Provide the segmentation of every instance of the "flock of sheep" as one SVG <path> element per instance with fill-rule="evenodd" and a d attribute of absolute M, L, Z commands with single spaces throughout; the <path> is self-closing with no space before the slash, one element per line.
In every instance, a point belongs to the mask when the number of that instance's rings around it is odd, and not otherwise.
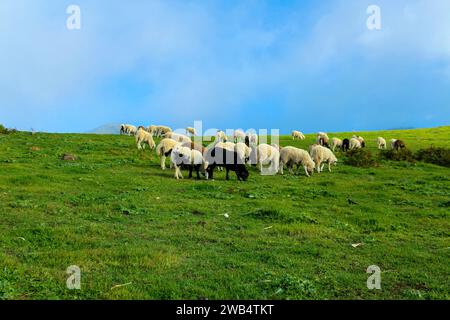
<path fill-rule="evenodd" d="M 327 163 L 329 172 L 332 166 L 337 164 L 337 159 L 334 153 L 338 147 L 344 152 L 365 147 L 365 140 L 360 136 L 354 136 L 349 139 L 329 138 L 327 134 L 323 132 L 317 133 L 316 143 L 310 146 L 308 151 L 291 146 L 281 147 L 275 144 L 258 143 L 258 135 L 254 133 L 245 133 L 240 130 L 235 130 L 232 139 L 228 138 L 224 131 L 217 131 L 214 142 L 209 147 L 205 147 L 192 141 L 191 137 L 196 135 L 195 129 L 191 127 L 186 128 L 186 135 L 174 132 L 168 126 L 151 126 L 147 127 L 122 124 L 119 129 L 121 134 L 134 135 L 138 149 L 144 148 L 147 144 L 151 150 L 156 148 L 156 152 L 160 159 L 161 170 L 166 170 L 166 159 L 170 157 L 170 167 L 175 169 L 175 179 L 184 178 L 180 169 L 188 169 L 190 179 L 194 170 L 198 180 L 201 172 L 207 179 L 213 179 L 214 169 L 226 170 L 226 179 L 229 180 L 229 171 L 235 171 L 238 180 L 247 181 L 249 174 L 247 166 L 253 164 L 257 165 L 261 173 L 265 170 L 271 174 L 282 173 L 285 165 L 292 174 L 295 165 L 297 172 L 301 166 L 308 177 L 316 170 L 319 174 Z M 392 139 L 391 144 L 392 149 L 398 150 L 406 147 L 402 140 Z M 377 145 L 379 149 L 386 149 L 387 145 L 385 138 L 377 137 Z M 292 139 L 304 140 L 305 136 L 299 131 L 292 131 Z M 152 137 L 158 137 L 163 138 L 157 146 Z"/>

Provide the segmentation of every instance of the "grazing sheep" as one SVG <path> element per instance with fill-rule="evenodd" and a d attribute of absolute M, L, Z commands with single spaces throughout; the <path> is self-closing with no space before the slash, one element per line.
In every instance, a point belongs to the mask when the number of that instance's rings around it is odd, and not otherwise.
<path fill-rule="evenodd" d="M 356 138 L 352 138 L 350 139 L 349 148 L 350 150 L 357 149 L 358 149 L 362 148 L 362 144 L 361 144 L 360 140 L 359 140 Z"/>
<path fill-rule="evenodd" d="M 283 168 L 286 164 L 290 173 L 293 173 L 293 165 L 297 165 L 297 172 L 300 165 L 304 168 L 305 172 L 308 177 L 314 172 L 315 164 L 308 152 L 304 150 L 297 148 L 288 146 L 281 149 L 280 154 L 280 173 L 283 174 Z"/>
<path fill-rule="evenodd" d="M 237 142 L 241 142 L 245 141 L 245 133 L 241 130 L 235 130 L 233 136 L 233 138 L 235 143 Z"/>
<path fill-rule="evenodd" d="M 229 180 L 229 171 L 235 171 L 238 180 L 241 181 L 241 180 L 245 181 L 248 179 L 249 173 L 243 161 L 235 150 L 231 151 L 227 149 L 219 147 L 217 145 L 207 151 L 205 155 L 207 178 L 213 179 L 213 174 L 215 167 L 224 167 L 226 170 L 226 180 Z"/>
<path fill-rule="evenodd" d="M 207 168 L 207 164 L 204 159 L 202 154 L 197 150 L 184 147 L 180 144 L 177 144 L 173 149 L 171 155 L 171 161 L 175 169 L 175 177 L 178 181 L 179 178 L 183 179 L 183 176 L 181 172 L 181 168 L 189 170 L 189 178 L 192 178 L 192 171 L 195 170 L 197 179 L 201 179 L 199 173 L 200 169 L 204 170 Z"/>
<path fill-rule="evenodd" d="M 305 140 L 305 137 L 302 132 L 294 130 L 292 132 L 292 136 L 293 140 L 297 140 L 295 139 L 301 140 Z"/>
<path fill-rule="evenodd" d="M 148 145 L 151 151 L 152 150 L 155 148 L 155 143 L 151 134 L 146 131 L 143 127 L 140 127 L 135 136 L 135 138 L 138 149 L 143 149 L 143 145 L 145 149 L 145 144 L 149 144 Z"/>
<path fill-rule="evenodd" d="M 334 137 L 333 139 L 332 137 L 331 144 L 331 148 L 334 153 L 335 151 L 335 149 L 338 148 L 342 148 L 343 141 L 341 139 Z"/>
<path fill-rule="evenodd" d="M 355 135 L 354 134 L 352 138 L 356 139 L 361 143 L 361 147 L 364 148 L 365 146 L 365 141 L 363 137 Z"/>
<path fill-rule="evenodd" d="M 377 143 L 378 149 L 386 149 L 386 140 L 384 138 L 380 137 L 377 138 Z"/>
<path fill-rule="evenodd" d="M 185 143 L 186 142 L 191 142 L 191 138 L 186 136 L 185 135 L 176 133 L 171 131 L 172 132 L 168 132 L 163 135 L 164 138 L 170 138 L 176 141 Z"/>
<path fill-rule="evenodd" d="M 147 127 L 147 132 L 149 132 L 152 136 L 156 136 L 157 128 L 157 126 L 153 125 L 151 125 Z"/>
<path fill-rule="evenodd" d="M 280 151 L 278 146 L 276 146 L 265 144 L 261 144 L 256 148 L 254 149 L 257 154 L 256 159 L 260 172 L 264 171 L 263 170 L 263 165 L 270 164 L 270 173 L 276 174 L 279 170 Z"/>
<path fill-rule="evenodd" d="M 165 170 L 165 163 L 166 157 L 170 156 L 173 149 L 178 143 L 178 142 L 172 139 L 168 138 L 163 138 L 160 142 L 156 148 L 156 152 L 157 154 L 160 158 L 160 165 L 162 170 Z M 171 168 L 172 166 L 172 161 L 171 163 Z"/>
<path fill-rule="evenodd" d="M 343 139 L 341 147 L 341 150 L 344 152 L 348 151 L 350 148 L 350 140 L 346 138 L 344 139 Z"/>
<path fill-rule="evenodd" d="M 258 144 L 258 135 L 255 133 L 250 133 L 246 135 L 244 139 L 245 141 L 245 143 L 248 147 L 255 146 Z"/>
<path fill-rule="evenodd" d="M 406 147 L 405 143 L 401 140 L 395 140 L 393 143 L 393 149 L 397 151 L 400 149 L 402 149 L 406 148 Z"/>
<path fill-rule="evenodd" d="M 316 146 L 312 148 L 311 149 L 310 154 L 316 166 L 316 169 L 318 173 L 322 172 L 325 164 L 326 163 L 328 164 L 328 168 L 331 173 L 331 166 L 332 164 L 336 165 L 337 161 L 337 159 L 331 150 L 325 147 L 321 146 Z"/>
<path fill-rule="evenodd" d="M 186 130 L 186 135 L 189 135 L 190 134 L 194 136 L 196 135 L 196 131 L 195 128 L 191 127 L 187 127 Z"/>
<path fill-rule="evenodd" d="M 317 135 L 316 142 L 320 145 L 322 146 L 329 147 L 328 142 L 329 142 L 329 138 L 327 134 L 323 132 L 319 132 Z"/>
<path fill-rule="evenodd" d="M 215 137 L 215 141 L 218 142 L 225 142 L 229 139 L 228 138 L 225 133 L 224 131 L 218 130 Z"/>
<path fill-rule="evenodd" d="M 120 135 L 125 134 L 126 132 L 126 126 L 125 124 L 121 124 L 120 127 Z"/>
<path fill-rule="evenodd" d="M 138 130 L 135 126 L 127 124 L 125 124 L 124 127 L 124 133 L 128 134 L 129 135 L 134 135 L 136 134 Z"/>
<path fill-rule="evenodd" d="M 168 132 L 172 132 L 172 130 L 171 128 L 166 126 L 163 126 L 159 125 L 161 126 L 156 126 L 156 130 L 155 132 L 157 137 L 161 137 L 165 134 L 170 133 Z"/>

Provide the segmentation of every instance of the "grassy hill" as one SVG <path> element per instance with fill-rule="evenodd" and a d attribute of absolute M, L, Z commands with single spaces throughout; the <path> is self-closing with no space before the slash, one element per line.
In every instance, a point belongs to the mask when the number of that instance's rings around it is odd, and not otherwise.
<path fill-rule="evenodd" d="M 262 176 L 252 167 L 249 182 L 239 183 L 232 173 L 230 181 L 224 181 L 224 173 L 217 173 L 215 181 L 175 180 L 171 170 L 161 171 L 154 152 L 136 150 L 133 137 L 112 135 L 21 133 L 0 136 L 0 299 L 313 299 L 450 299 L 450 247 L 450 169 L 432 164 L 384 161 L 376 168 L 358 168 L 340 164 L 332 170 L 306 179 L 305 175 Z M 432 145 L 450 148 L 450 127 L 427 129 L 358 133 L 365 137 L 369 148 L 375 152 L 375 137 L 402 138 L 413 151 Z M 74 264 L 81 268 L 81 290 L 68 290 L 66 268 Z M 374 264 L 381 268 L 381 290 L 368 290 L 366 268 Z M 312 134 L 306 140 L 293 142 L 290 137 L 281 137 L 281 146 L 291 145 L 306 148 L 315 140 Z M 72 153 L 80 157 L 76 162 L 60 161 L 62 153 Z M 337 133 L 329 136 L 349 137 L 354 133 Z"/>

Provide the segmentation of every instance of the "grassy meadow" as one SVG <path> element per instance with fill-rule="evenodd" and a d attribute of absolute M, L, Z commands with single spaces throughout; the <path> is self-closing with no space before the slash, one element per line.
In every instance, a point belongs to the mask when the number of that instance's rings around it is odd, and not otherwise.
<path fill-rule="evenodd" d="M 365 168 L 348 166 L 341 162 L 331 170 L 306 178 L 303 172 L 297 175 L 260 176 L 255 168 L 251 168 L 248 182 L 238 182 L 234 173 L 230 173 L 231 180 L 226 182 L 224 172 L 216 173 L 214 181 L 187 179 L 175 181 L 172 170 L 161 171 L 155 152 L 137 150 L 133 137 L 113 135 L 18 133 L 0 136 L 0 299 L 401 299 L 450 299 L 450 168 L 420 162 L 384 161 L 377 167 Z M 435 145 L 450 148 L 450 126 L 430 129 L 370 132 L 357 132 L 366 139 L 367 147 L 376 153 L 376 137 L 403 139 L 411 151 Z M 77 264 L 81 269 L 81 290 L 66 289 L 66 267 Z M 366 284 L 370 264 L 381 267 L 381 290 L 369 290 Z M 307 149 L 316 135 L 307 135 L 306 141 L 292 141 L 290 136 L 281 136 L 281 146 L 291 145 Z M 80 158 L 76 161 L 61 161 L 63 153 L 71 153 Z M 351 137 L 354 133 L 334 133 L 330 137 Z"/>

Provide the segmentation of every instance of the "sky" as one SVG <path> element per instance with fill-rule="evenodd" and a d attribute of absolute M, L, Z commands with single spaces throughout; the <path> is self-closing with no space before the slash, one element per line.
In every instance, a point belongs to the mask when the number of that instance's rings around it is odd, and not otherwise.
<path fill-rule="evenodd" d="M 104 124 L 167 125 L 177 129 L 192 126 L 194 121 L 203 121 L 203 128 L 279 129 L 284 134 L 296 129 L 307 133 L 321 131 L 331 132 L 438 126 L 450 124 L 450 1 L 444 0 L 272 0 L 213 0 L 209 1 L 143 0 L 1 0 L 0 5 L 0 123 L 12 128 L 53 132 L 87 132 Z M 66 12 L 68 5 L 78 5 L 81 13 L 81 30 L 69 30 L 65 24 L 70 15 Z M 368 5 L 377 5 L 381 11 L 381 30 L 369 30 L 366 23 L 370 16 L 367 12 Z"/>

